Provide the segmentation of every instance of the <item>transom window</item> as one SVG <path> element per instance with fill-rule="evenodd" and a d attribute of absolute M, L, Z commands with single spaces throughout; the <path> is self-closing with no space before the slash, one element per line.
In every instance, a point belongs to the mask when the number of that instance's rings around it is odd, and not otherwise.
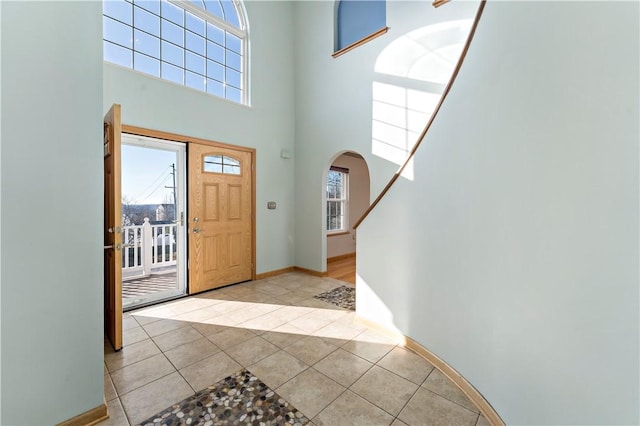
<path fill-rule="evenodd" d="M 327 232 L 336 232 L 345 231 L 348 225 L 347 220 L 348 184 L 348 169 L 332 166 L 327 175 L 327 184 L 326 191 L 327 207 L 326 228 Z"/>
<path fill-rule="evenodd" d="M 336 57 L 377 37 L 387 32 L 386 21 L 386 0 L 338 0 L 336 4 L 335 29 L 334 54 L 332 56 Z"/>
<path fill-rule="evenodd" d="M 104 0 L 103 5 L 103 32 L 104 60 L 230 100 L 239 103 L 247 103 L 246 84 L 247 79 L 246 64 L 247 38 L 246 23 L 238 0 Z"/>
<path fill-rule="evenodd" d="M 241 168 L 240 161 L 232 157 L 221 155 L 215 155 L 211 156 L 204 156 L 204 165 L 203 170 L 207 172 L 240 175 Z"/>

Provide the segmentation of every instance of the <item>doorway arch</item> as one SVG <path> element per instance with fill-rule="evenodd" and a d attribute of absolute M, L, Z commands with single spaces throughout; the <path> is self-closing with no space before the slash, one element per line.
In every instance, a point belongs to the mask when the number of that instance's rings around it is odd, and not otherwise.
<path fill-rule="evenodd" d="M 362 155 L 353 151 L 343 151 L 334 155 L 328 163 L 324 174 L 323 209 L 323 215 L 325 235 L 325 269 L 331 277 L 331 271 L 329 267 L 332 262 L 348 259 L 355 261 L 357 239 L 353 226 L 370 205 L 370 178 L 368 164 Z"/>

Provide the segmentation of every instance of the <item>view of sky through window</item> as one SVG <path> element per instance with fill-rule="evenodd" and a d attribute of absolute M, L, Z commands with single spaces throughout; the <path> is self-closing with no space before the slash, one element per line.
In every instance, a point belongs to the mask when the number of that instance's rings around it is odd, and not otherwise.
<path fill-rule="evenodd" d="M 160 204 L 173 202 L 173 187 L 172 164 L 176 164 L 176 152 L 172 151 L 122 144 L 122 198 L 131 204 Z"/>
<path fill-rule="evenodd" d="M 240 103 L 244 102 L 244 72 L 243 59 L 246 34 L 234 3 L 228 0 L 197 1 L 193 0 L 180 4 L 165 0 L 110 0 L 103 2 L 103 28 L 104 60 L 122 66 Z"/>

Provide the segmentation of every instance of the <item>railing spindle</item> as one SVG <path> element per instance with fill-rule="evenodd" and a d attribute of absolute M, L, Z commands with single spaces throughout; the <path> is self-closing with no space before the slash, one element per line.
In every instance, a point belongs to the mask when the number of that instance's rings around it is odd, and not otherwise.
<path fill-rule="evenodd" d="M 127 277 L 142 276 L 150 274 L 158 268 L 176 265 L 176 261 L 173 254 L 175 252 L 177 244 L 177 224 L 159 225 L 151 225 L 148 218 L 145 218 L 144 225 L 134 225 L 124 226 L 122 231 L 123 239 L 123 261 L 122 266 L 123 272 L 127 271 Z M 130 250 L 133 250 L 133 256 L 130 255 Z"/>

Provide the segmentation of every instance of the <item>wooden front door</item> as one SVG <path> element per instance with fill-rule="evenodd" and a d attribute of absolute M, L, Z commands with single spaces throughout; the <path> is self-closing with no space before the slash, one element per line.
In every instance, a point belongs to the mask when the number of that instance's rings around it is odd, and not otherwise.
<path fill-rule="evenodd" d="M 188 226 L 189 248 L 189 293 L 193 294 L 231 284 L 251 280 L 254 274 L 253 197 L 253 152 L 194 143 L 188 144 L 189 171 Z"/>
<path fill-rule="evenodd" d="M 104 299 L 105 331 L 115 350 L 120 350 L 122 346 L 122 271 L 121 190 L 121 108 L 119 104 L 114 104 L 104 118 L 104 256 Z"/>

